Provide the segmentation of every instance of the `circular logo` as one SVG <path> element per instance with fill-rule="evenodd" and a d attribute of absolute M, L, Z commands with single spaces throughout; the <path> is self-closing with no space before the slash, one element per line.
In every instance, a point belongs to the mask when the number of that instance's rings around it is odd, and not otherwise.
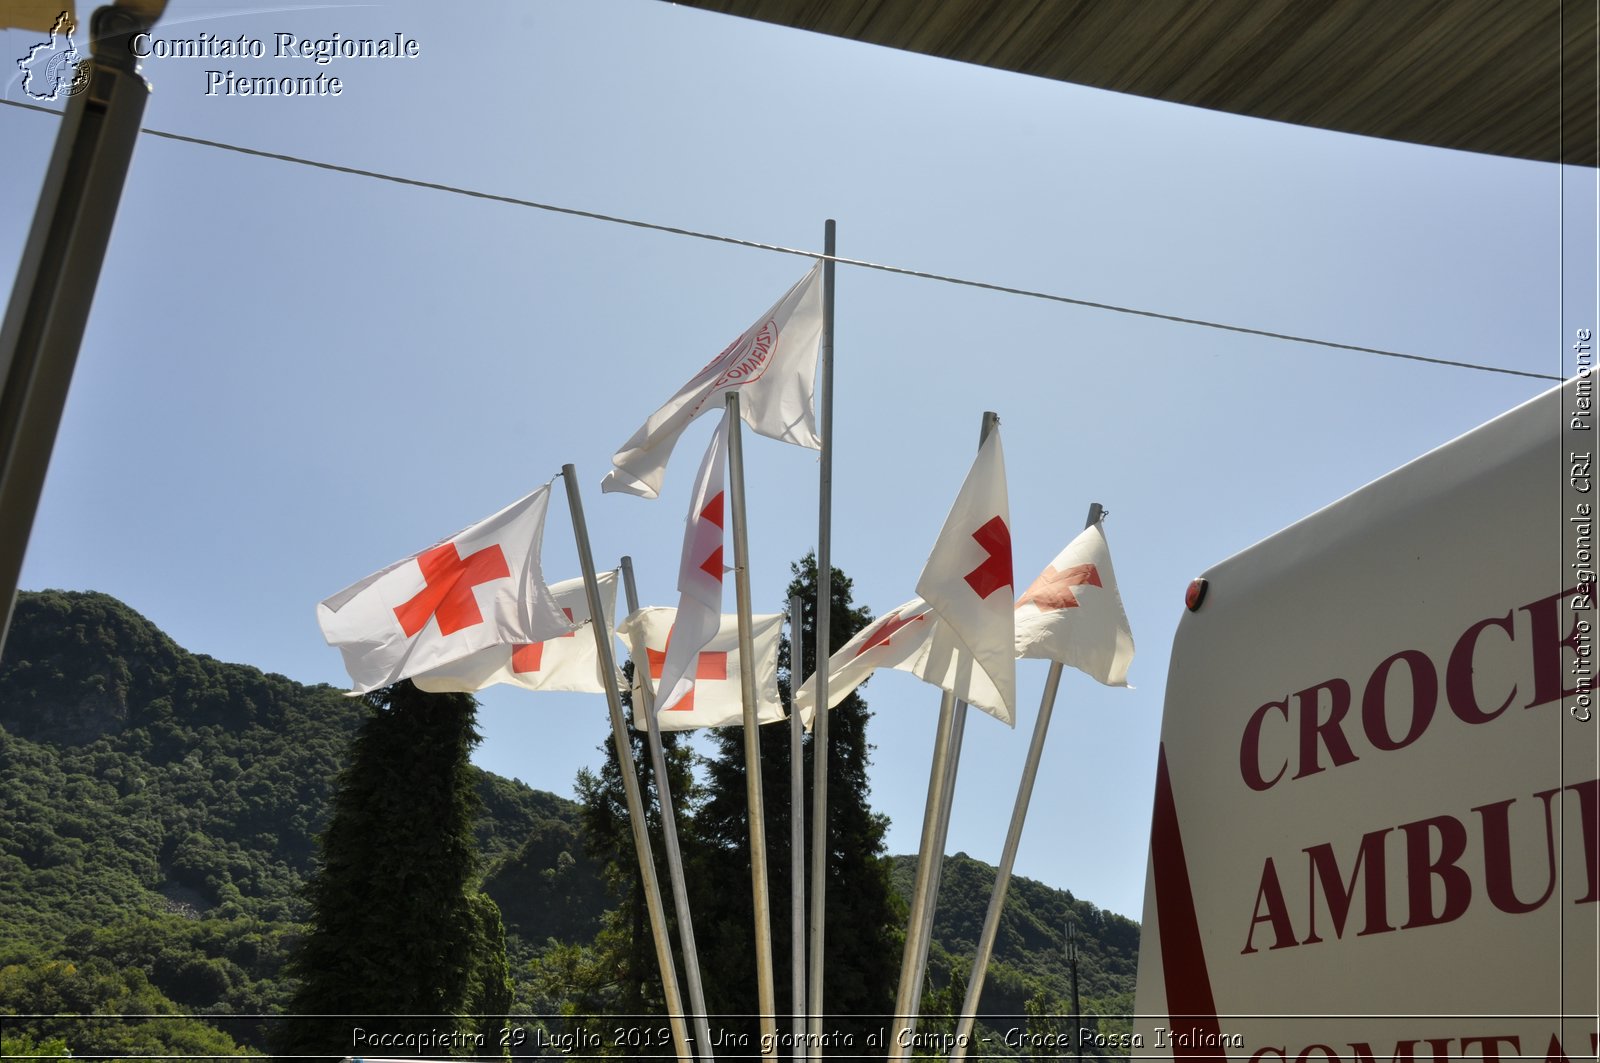
<path fill-rule="evenodd" d="M 52 57 L 47 66 L 45 80 L 53 88 L 48 98 L 55 99 L 61 96 L 76 96 L 88 88 L 91 75 L 91 64 L 89 60 L 76 61 L 77 52 L 62 52 Z"/>

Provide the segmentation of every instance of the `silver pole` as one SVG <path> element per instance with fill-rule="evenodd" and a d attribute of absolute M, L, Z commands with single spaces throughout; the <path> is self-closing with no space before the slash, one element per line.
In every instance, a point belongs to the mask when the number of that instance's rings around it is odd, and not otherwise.
<path fill-rule="evenodd" d="M 914 1029 L 918 1021 L 937 903 L 942 882 L 942 874 L 953 804 L 953 794 L 958 771 L 968 707 L 964 701 L 957 700 L 952 720 L 950 750 L 941 784 L 939 818 L 936 830 L 935 851 L 938 855 L 931 868 L 931 879 L 928 889 L 928 903 L 924 909 L 922 925 L 919 930 L 919 951 L 912 979 L 910 1025 Z"/>
<path fill-rule="evenodd" d="M 827 789 L 829 766 L 828 724 L 829 670 L 826 663 L 831 653 L 831 521 L 833 437 L 834 257 L 836 253 L 836 223 L 830 218 L 825 224 L 823 283 L 823 325 L 820 349 L 821 374 L 819 428 L 821 439 L 819 491 L 819 526 L 817 552 L 817 602 L 815 626 L 816 702 L 819 708 L 814 719 L 812 736 L 813 772 L 809 969 L 809 981 L 806 1001 L 809 1012 L 808 1030 L 819 1046 L 823 1035 L 826 889 L 830 832 Z"/>
<path fill-rule="evenodd" d="M 950 1058 L 955 1063 L 965 1058 L 967 1041 L 972 1033 L 1005 899 L 1041 758 L 1063 668 L 1061 662 L 1052 662 L 1047 676 L 1038 716 L 1028 750 L 1015 804 L 975 956 Z M 1092 503 L 1086 521 L 1086 529 L 1100 522 L 1103 510 L 1099 503 Z"/>
<path fill-rule="evenodd" d="M 764 1057 L 776 1058 L 776 1010 L 771 923 L 757 697 L 755 685 L 743 455 L 738 391 L 731 391 L 726 397 L 729 437 L 728 454 L 739 644 L 750 848 L 751 885 L 754 904 L 756 963 L 759 1017 Z"/>
<path fill-rule="evenodd" d="M 667 1016 L 673 1036 L 676 1056 L 683 1063 L 693 1062 L 665 919 L 663 905 L 647 830 L 642 798 L 615 681 L 607 678 L 606 693 L 619 769 L 623 785 L 666 1002 Z M 591 618 L 604 616 L 574 464 L 565 464 L 562 469 Z M 602 676 L 614 677 L 616 673 L 614 658 L 603 622 L 593 624 Z"/>
<path fill-rule="evenodd" d="M 635 657 L 635 674 L 640 679 L 641 705 L 635 715 L 635 724 L 641 714 L 647 722 L 647 733 L 661 810 L 662 826 L 670 879 L 685 965 L 685 973 L 700 1057 L 704 1061 L 714 1060 L 697 951 L 671 792 L 659 722 L 654 709 L 654 692 L 647 661 L 641 662 Z M 631 556 L 624 556 L 620 561 L 629 615 L 638 611 L 639 605 Z"/>
<path fill-rule="evenodd" d="M 950 744 L 954 725 L 956 699 L 953 693 L 945 691 L 941 698 L 920 842 L 918 864 L 907 928 L 889 1050 L 889 1059 L 905 1058 L 910 1052 L 903 1035 L 913 1029 L 918 1004 L 913 998 L 919 955 L 924 952 L 921 937 L 925 925 L 932 925 L 926 914 L 929 904 L 928 887 L 932 880 L 934 861 L 941 859 L 942 853 L 937 836 L 942 789 L 948 770 Z"/>
<path fill-rule="evenodd" d="M 799 713 L 793 710 L 792 698 L 803 679 L 803 604 L 800 595 L 790 598 L 790 679 L 791 701 L 790 724 L 790 863 L 791 927 L 791 1031 L 794 1038 L 794 1059 L 802 1059 L 806 1017 L 805 918 L 805 865 L 803 729 Z"/>
<path fill-rule="evenodd" d="M 91 306 L 150 89 L 141 76 L 129 41 L 152 28 L 165 4 L 101 7 L 91 16 L 89 78 L 84 90 L 71 97 L 63 114 L 0 334 L 0 514 L 0 644 L 2 648 L 14 605 L 23 560 Z M 61 77 L 71 80 L 75 72 L 66 69 Z"/>
<path fill-rule="evenodd" d="M 901 1034 L 915 1029 L 931 939 L 940 879 L 968 705 L 946 692 L 941 704 L 925 817 L 916 883 L 903 960 L 890 1058 L 903 1058 L 909 1053 Z M 997 413 L 988 410 L 982 416 L 979 448 L 999 423 Z"/>

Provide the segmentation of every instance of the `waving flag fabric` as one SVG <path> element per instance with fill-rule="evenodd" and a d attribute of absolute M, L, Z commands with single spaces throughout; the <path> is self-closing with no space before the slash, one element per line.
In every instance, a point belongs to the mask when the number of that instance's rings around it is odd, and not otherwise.
<path fill-rule="evenodd" d="M 696 655 L 693 664 L 695 679 L 693 690 L 672 709 L 658 712 L 659 726 L 664 730 L 742 725 L 743 719 L 737 616 L 721 615 L 719 627 L 710 642 Z M 673 628 L 678 611 L 663 607 L 646 607 L 628 617 L 618 629 L 618 634 L 630 647 L 638 682 L 641 668 L 647 669 L 658 690 L 662 669 L 676 635 Z M 758 614 L 752 617 L 758 723 L 763 724 L 785 719 L 777 693 L 777 654 L 783 614 Z"/>
<path fill-rule="evenodd" d="M 430 692 L 475 691 L 494 684 L 509 684 L 531 690 L 604 693 L 606 689 L 593 632 L 585 630 L 590 621 L 590 610 L 582 577 L 553 584 L 550 588 L 557 606 L 577 630 L 540 642 L 491 647 L 412 678 L 419 688 Z M 608 639 L 614 629 L 617 573 L 613 571 L 597 574 Z M 621 688 L 615 678 L 612 686 Z"/>
<path fill-rule="evenodd" d="M 739 391 L 742 420 L 756 433 L 812 449 L 821 449 L 814 414 L 813 389 L 822 325 L 821 262 L 646 421 L 613 457 L 614 469 L 601 484 L 603 492 L 626 492 L 648 498 L 658 498 L 670 454 L 684 428 L 702 413 L 722 407 L 722 396 L 731 391 Z"/>
<path fill-rule="evenodd" d="M 1020 597 L 1015 608 L 1017 656 L 1053 660 L 1077 668 L 1106 685 L 1127 686 L 1127 672 L 1134 654 L 1133 638 L 1114 576 L 1108 545 L 1098 524 L 1084 530 L 1062 550 Z"/>
<path fill-rule="evenodd" d="M 959 652 L 951 665 L 951 688 L 959 699 L 984 707 L 1009 724 L 1014 721 L 1015 667 L 1012 558 L 1008 498 L 999 430 L 997 426 L 988 434 L 951 510 L 915 589 L 940 617 Z M 976 679 L 979 671 L 1000 697 L 1000 706 L 982 706 L 983 684 Z"/>
<path fill-rule="evenodd" d="M 657 712 L 675 707 L 679 700 L 691 694 L 696 679 L 691 664 L 720 628 L 724 569 L 723 558 L 725 498 L 725 477 L 730 426 L 725 412 L 698 471 L 686 525 L 678 584 L 680 595 L 673 644 L 668 653 L 658 687 Z"/>
<path fill-rule="evenodd" d="M 1009 723 L 1000 694 L 983 672 L 963 665 L 958 646 L 929 604 L 919 598 L 915 598 L 879 617 L 833 654 L 829 661 L 829 708 L 837 706 L 876 669 L 889 668 L 909 672 L 932 684 L 956 693 L 969 703 Z M 808 729 L 815 713 L 815 675 L 811 677 L 795 692 L 794 706 Z"/>
<path fill-rule="evenodd" d="M 558 608 L 541 572 L 540 551 L 551 486 L 547 484 L 525 498 L 427 550 L 397 562 L 319 603 L 318 622 L 328 643 L 340 649 L 357 693 L 369 691 L 452 663 L 486 648 L 543 641 L 570 632 L 572 625 Z"/>

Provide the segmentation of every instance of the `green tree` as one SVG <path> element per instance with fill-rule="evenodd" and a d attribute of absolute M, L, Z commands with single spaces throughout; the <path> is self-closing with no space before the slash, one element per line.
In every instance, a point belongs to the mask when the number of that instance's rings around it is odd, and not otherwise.
<path fill-rule="evenodd" d="M 865 734 L 870 714 L 858 691 L 833 708 L 828 725 L 828 860 L 825 949 L 827 1031 L 851 1034 L 854 1047 L 835 1046 L 840 1053 L 861 1054 L 867 1034 L 883 1028 L 892 1011 L 904 909 L 892 893 L 884 841 L 888 819 L 870 810 L 868 774 L 871 747 Z M 696 821 L 698 867 L 691 881 L 703 966 L 723 974 L 706 987 L 711 1011 L 732 1016 L 750 1016 L 759 1011 L 755 979 L 736 973 L 752 971 L 754 922 L 749 876 L 745 754 L 743 730 L 728 727 L 713 733 L 714 752 L 706 764 L 705 797 Z M 791 823 L 789 789 L 790 739 L 786 725 L 761 728 L 761 765 L 773 931 L 776 1006 L 780 1015 L 790 1011 L 789 917 Z M 803 665 L 806 676 L 815 671 L 818 574 L 813 554 L 795 564 L 788 594 L 802 598 Z M 837 569 L 833 570 L 829 641 L 835 651 L 871 621 L 869 610 L 853 605 L 851 581 Z M 810 738 L 804 744 L 805 812 L 809 820 L 813 774 Z M 780 644 L 780 686 L 787 697 L 792 664 L 788 639 Z M 809 823 L 805 841 L 808 888 L 811 845 Z M 753 1020 L 729 1026 L 754 1036 Z"/>
<path fill-rule="evenodd" d="M 0 967 L 0 1023 L 6 1031 L 4 1054 L 13 1054 L 13 1038 L 20 1047 L 16 1054 L 47 1055 L 51 1046 L 66 1042 L 75 1056 L 143 1056 L 158 1059 L 192 1056 L 233 1056 L 239 1048 L 229 1036 L 200 1019 L 185 1016 L 137 970 L 117 970 L 109 961 L 96 957 L 82 964 L 53 960 Z"/>
<path fill-rule="evenodd" d="M 476 702 L 468 694 L 425 694 L 407 680 L 366 697 L 369 714 L 354 741 L 350 766 L 341 774 L 330 823 L 321 840 L 321 864 L 310 885 L 311 926 L 294 957 L 291 970 L 301 979 L 290 1008 L 295 1014 L 328 1016 L 285 1023 L 282 1050 L 309 1055 L 352 1054 L 354 1027 L 373 1033 L 435 1040 L 389 1042 L 393 1055 L 496 1053 L 511 995 L 500 912 L 478 888 L 478 862 L 472 827 L 479 802 L 467 756 L 478 739 L 474 726 Z"/>

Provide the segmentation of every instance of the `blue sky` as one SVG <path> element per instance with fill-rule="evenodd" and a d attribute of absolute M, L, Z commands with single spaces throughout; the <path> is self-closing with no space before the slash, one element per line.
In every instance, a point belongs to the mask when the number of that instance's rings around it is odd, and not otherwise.
<path fill-rule="evenodd" d="M 1559 375 L 1570 330 L 1594 324 L 1595 172 L 1398 144 L 1211 113 L 864 46 L 642 0 L 474 4 L 471 18 L 423 4 L 261 7 L 173 3 L 155 36 L 261 38 L 268 59 L 147 59 L 149 128 L 462 188 L 795 248 L 820 250 L 824 218 L 838 219 L 840 255 L 933 273 L 1365 346 Z M 611 454 L 649 413 L 805 272 L 805 259 L 321 170 L 145 135 L 136 150 L 23 573 L 23 586 L 104 590 L 138 609 L 189 649 L 312 682 L 345 683 L 339 657 L 316 629 L 317 600 L 501 507 L 575 462 L 599 559 L 634 556 L 645 604 L 671 604 L 687 491 L 711 421 L 690 428 L 658 502 L 597 492 Z M 1210 565 L 1546 388 L 1542 382 L 1313 347 L 842 266 L 837 271 L 835 560 L 874 612 L 905 601 L 972 457 L 983 410 L 999 412 L 1007 457 L 1018 581 L 1031 580 L 1100 501 L 1138 651 L 1126 691 L 1070 674 L 1063 683 L 1017 871 L 1138 919 L 1167 656 L 1188 581 Z M 479 764 L 565 795 L 608 732 L 599 698 L 485 691 Z M 790 563 L 815 544 L 816 455 L 751 436 L 746 442 L 756 609 L 781 609 Z M 870 683 L 873 806 L 892 817 L 891 850 L 916 850 L 938 694 L 908 675 L 883 672 Z M 996 860 L 1046 668 L 1022 662 L 1016 732 L 976 713 L 968 725 L 949 848 Z M 0 262 L 17 261 L 57 124 L 53 116 L 0 106 Z M 420 45 L 417 59 L 273 60 L 277 32 L 303 37 L 407 35 Z M 205 95 L 210 69 L 250 76 L 339 76 L 339 97 L 254 98 Z M 550 579 L 577 573 L 564 507 L 554 505 L 545 542 Z M 6 31 L 4 53 L 21 57 L 38 34 Z"/>

